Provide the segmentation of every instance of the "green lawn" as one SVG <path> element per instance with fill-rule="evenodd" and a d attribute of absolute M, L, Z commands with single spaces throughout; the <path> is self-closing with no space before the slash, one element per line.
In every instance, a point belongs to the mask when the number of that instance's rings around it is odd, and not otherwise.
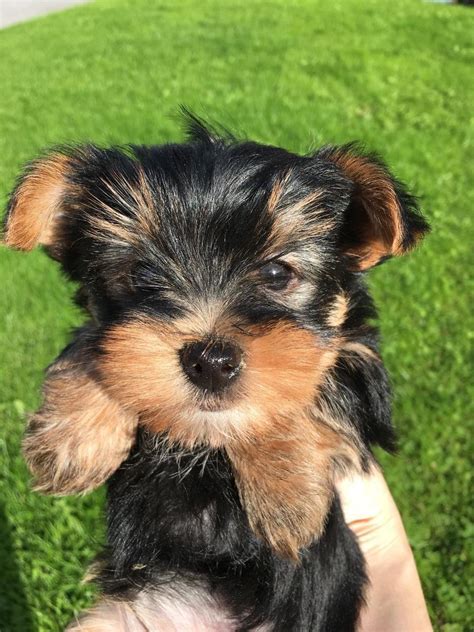
<path fill-rule="evenodd" d="M 156 143 L 181 137 L 176 107 L 183 102 L 200 113 L 259 140 L 303 151 L 323 143 L 359 139 L 385 155 L 397 174 L 415 188 L 434 230 L 417 254 L 383 266 L 372 273 L 372 285 L 380 307 L 385 356 L 396 392 L 394 416 L 400 435 L 400 456 L 382 458 L 388 479 L 403 515 L 417 559 L 435 628 L 448 632 L 474 629 L 472 570 L 469 551 L 473 536 L 469 459 L 473 452 L 471 359 L 473 285 L 468 279 L 473 241 L 473 166 L 472 87 L 474 12 L 466 8 L 403 0 L 180 0 L 103 1 L 0 31 L 0 194 L 3 203 L 21 164 L 45 146 L 63 141 L 92 140 L 98 143 Z M 64 345 L 70 328 L 80 317 L 69 303 L 72 291 L 41 252 L 26 255 L 0 250 L 0 631 L 57 631 L 93 598 L 93 588 L 79 583 L 87 564 L 103 539 L 102 491 L 83 498 L 51 499 L 32 494 L 19 450 L 25 412 L 36 407 L 43 369 Z"/>

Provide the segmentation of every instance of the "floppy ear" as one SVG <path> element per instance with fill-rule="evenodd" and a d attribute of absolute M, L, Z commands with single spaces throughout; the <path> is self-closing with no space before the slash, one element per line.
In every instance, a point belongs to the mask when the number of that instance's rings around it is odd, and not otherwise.
<path fill-rule="evenodd" d="M 50 246 L 54 245 L 54 235 L 57 221 L 61 214 L 62 202 L 74 185 L 69 179 L 71 171 L 71 157 L 59 151 L 38 159 L 27 166 L 24 173 L 18 182 L 10 198 L 4 223 L 4 242 L 7 246 L 28 251 L 39 245 Z"/>
<path fill-rule="evenodd" d="M 43 389 L 43 404 L 30 418 L 23 443 L 23 453 L 35 480 L 36 491 L 60 495 L 86 492 L 99 486 L 109 478 L 127 457 L 134 442 L 138 419 L 121 408 L 102 388 L 95 372 L 93 352 L 91 353 L 87 326 L 79 332 L 75 340 L 48 369 Z"/>
<path fill-rule="evenodd" d="M 366 270 L 392 256 L 402 255 L 414 247 L 430 228 L 419 212 L 415 198 L 409 194 L 403 185 L 393 177 L 383 162 L 377 156 L 360 154 L 354 144 L 337 147 L 327 147 L 318 152 L 318 156 L 336 165 L 352 185 L 350 200 L 345 212 L 340 244 L 345 253 L 352 259 L 354 270 Z"/>

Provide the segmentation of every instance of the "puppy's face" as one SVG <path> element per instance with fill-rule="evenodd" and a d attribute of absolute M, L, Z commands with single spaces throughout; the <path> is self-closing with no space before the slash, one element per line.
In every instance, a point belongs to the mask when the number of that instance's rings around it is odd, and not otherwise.
<path fill-rule="evenodd" d="M 33 164 L 13 194 L 6 226 L 7 244 L 27 249 L 41 242 L 72 278 L 81 284 L 81 299 L 95 321 L 99 352 L 97 364 L 101 382 L 115 399 L 154 432 L 165 432 L 171 439 L 189 447 L 199 443 L 216 447 L 271 434 L 280 423 L 319 415 L 318 392 L 347 346 L 356 344 L 353 331 L 362 328 L 368 312 L 361 299 L 360 272 L 393 255 L 403 254 L 427 228 L 409 197 L 376 159 L 357 155 L 352 148 L 328 148 L 304 158 L 274 147 L 216 139 L 201 128 L 189 143 L 162 147 L 101 150 L 91 146 L 53 154 Z M 370 359 L 374 351 L 360 343 L 359 353 Z"/>
<path fill-rule="evenodd" d="M 277 417 L 301 416 L 311 409 L 321 378 L 337 357 L 339 333 L 347 315 L 348 303 L 341 286 L 344 265 L 336 245 L 338 222 L 331 188 L 340 187 L 340 214 L 348 198 L 347 184 L 337 173 L 321 176 L 285 152 L 249 145 L 235 147 L 190 145 L 138 152 L 139 162 L 129 161 L 121 171 L 103 166 L 82 249 L 74 258 L 83 262 L 89 252 L 95 252 L 92 272 L 82 271 L 91 312 L 95 314 L 101 330 L 99 369 L 105 384 L 122 405 L 135 411 L 148 427 L 190 447 L 198 442 L 218 447 L 233 439 L 247 439 L 269 432 Z M 91 208 L 86 197 L 80 206 Z"/>

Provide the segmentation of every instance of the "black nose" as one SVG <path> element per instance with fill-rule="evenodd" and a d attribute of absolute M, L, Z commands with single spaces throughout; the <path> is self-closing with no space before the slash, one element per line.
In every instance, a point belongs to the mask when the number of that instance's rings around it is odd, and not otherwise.
<path fill-rule="evenodd" d="M 234 381 L 240 370 L 242 363 L 242 355 L 240 349 L 229 341 L 206 341 L 190 343 L 180 350 L 180 359 L 183 370 L 192 383 L 204 390 L 215 393 L 222 391 Z"/>

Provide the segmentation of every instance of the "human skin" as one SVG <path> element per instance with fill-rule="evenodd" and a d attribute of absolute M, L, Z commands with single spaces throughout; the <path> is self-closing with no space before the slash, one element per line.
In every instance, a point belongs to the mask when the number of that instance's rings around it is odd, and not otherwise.
<path fill-rule="evenodd" d="M 399 512 L 380 469 L 374 466 L 369 474 L 348 476 L 338 481 L 337 485 L 346 522 L 355 534 L 366 560 L 369 579 L 370 583 L 366 595 L 366 605 L 361 612 L 359 632 L 431 632 L 432 628 L 414 558 Z"/>

